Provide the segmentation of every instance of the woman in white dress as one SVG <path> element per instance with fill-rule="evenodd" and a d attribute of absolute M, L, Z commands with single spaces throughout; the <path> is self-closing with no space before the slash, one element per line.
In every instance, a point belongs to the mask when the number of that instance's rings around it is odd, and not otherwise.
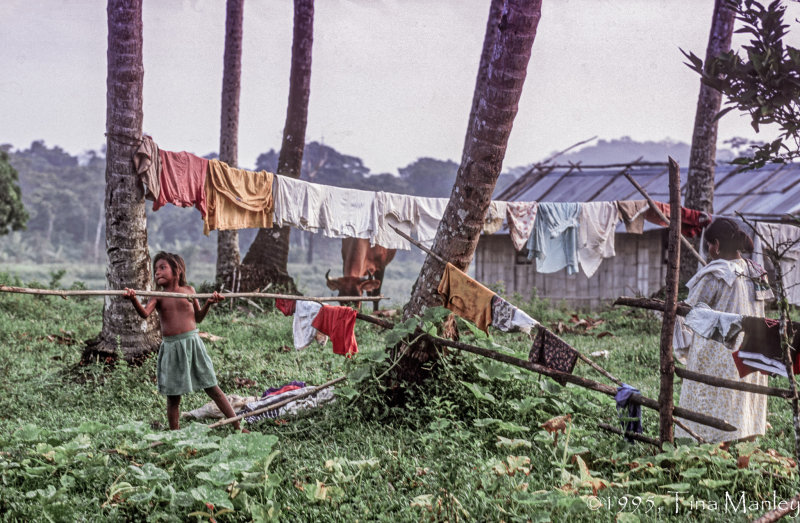
<path fill-rule="evenodd" d="M 711 262 L 700 270 L 687 284 L 689 295 L 685 302 L 694 307 L 703 302 L 715 310 L 748 316 L 764 317 L 764 300 L 772 297 L 772 292 L 765 284 L 765 271 L 752 261 L 742 258 L 741 252 L 753 252 L 753 241 L 732 219 L 718 218 L 706 230 L 704 239 Z M 708 385 L 684 379 L 681 389 L 679 406 L 725 420 L 738 428 L 733 432 L 726 432 L 693 422 L 683 420 L 693 431 L 709 442 L 730 442 L 764 435 L 766 427 L 767 396 Z M 727 347 L 721 343 L 695 334 L 688 353 L 687 369 L 722 378 L 767 386 L 769 376 L 756 372 L 741 379 L 731 354 L 741 345 L 743 334 L 739 335 L 733 346 Z M 684 431 L 676 426 L 676 437 L 691 437 Z"/>

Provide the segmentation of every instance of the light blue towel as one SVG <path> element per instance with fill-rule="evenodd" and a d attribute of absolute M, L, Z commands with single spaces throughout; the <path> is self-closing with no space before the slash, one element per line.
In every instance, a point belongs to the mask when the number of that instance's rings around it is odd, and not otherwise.
<path fill-rule="evenodd" d="M 566 266 L 569 275 L 577 273 L 579 269 L 577 251 L 577 242 L 580 204 L 574 202 L 564 203 L 543 202 L 539 204 L 533 230 L 528 242 L 528 260 L 536 258 L 536 270 L 540 273 L 555 273 Z"/>

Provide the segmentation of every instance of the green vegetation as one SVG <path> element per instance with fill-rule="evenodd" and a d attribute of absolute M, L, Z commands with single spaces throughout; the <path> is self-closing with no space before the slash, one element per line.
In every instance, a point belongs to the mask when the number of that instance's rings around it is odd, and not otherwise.
<path fill-rule="evenodd" d="M 23 229 L 28 218 L 28 215 L 24 208 L 19 185 L 17 172 L 9 161 L 9 156 L 5 150 L 0 149 L 0 236 L 7 235 L 10 231 Z"/>
<path fill-rule="evenodd" d="M 224 339 L 207 343 L 224 392 L 250 396 L 295 379 L 317 384 L 347 373 L 350 382 L 336 388 L 336 402 L 299 417 L 253 425 L 249 436 L 192 422 L 176 433 L 166 432 L 165 402 L 154 387 L 155 357 L 136 367 L 125 364 L 78 366 L 83 342 L 101 330 L 102 301 L 0 294 L 0 519 L 12 521 L 138 520 L 167 521 L 460 521 L 685 521 L 745 521 L 770 508 L 756 503 L 791 498 L 796 492 L 796 473 L 788 456 L 793 454 L 791 413 L 784 401 L 770 400 L 770 433 L 756 444 L 736 444 L 729 453 L 714 446 L 680 445 L 664 452 L 597 430 L 597 421 L 617 424 L 613 399 L 573 386 L 562 387 L 547 378 L 467 354 L 448 353 L 438 378 L 423 388 L 405 390 L 404 404 L 387 405 L 385 387 L 387 333 L 370 324 L 357 324 L 360 353 L 351 360 L 333 355 L 329 349 L 283 350 L 291 341 L 291 320 L 268 308 L 264 313 L 217 307 L 200 327 Z M 658 396 L 657 350 L 660 322 L 644 311 L 614 310 L 573 321 L 571 313 L 539 300 L 516 299 L 527 311 L 551 327 L 565 326 L 563 337 L 587 354 L 605 349 L 610 355 L 596 361 L 652 398 Z M 459 325 L 463 340 L 526 358 L 529 344 L 521 334 L 471 334 L 465 323 Z M 198 407 L 208 399 L 201 392 L 184 397 L 183 411 Z M 644 410 L 645 434 L 657 435 L 657 414 Z M 567 415 L 557 439 L 542 424 Z M 42 279 L 38 286 L 58 286 L 63 272 Z M 575 372 L 602 382 L 590 367 L 579 364 Z M 0 273 L 0 283 L 21 284 L 16 278 Z"/>

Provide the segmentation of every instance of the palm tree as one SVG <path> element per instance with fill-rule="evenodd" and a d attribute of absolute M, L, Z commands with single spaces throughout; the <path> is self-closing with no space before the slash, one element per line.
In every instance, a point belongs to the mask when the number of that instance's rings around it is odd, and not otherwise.
<path fill-rule="evenodd" d="M 499 174 L 521 94 L 541 12 L 541 0 L 492 0 L 485 40 L 493 40 L 492 53 L 482 53 L 482 62 L 479 69 L 473 114 L 468 124 L 467 139 L 453 189 L 431 250 L 460 269 L 465 270 L 471 262 Z M 403 314 L 404 318 L 421 313 L 425 308 L 439 304 L 437 289 L 444 266 L 429 254 L 425 261 Z M 418 380 L 422 378 L 421 365 L 435 356 L 434 347 L 424 344 L 416 344 L 399 364 L 397 377 L 402 380 Z M 491 22 L 493 13 L 500 13 L 495 22 Z M 486 70 L 485 80 L 480 76 Z"/>
<path fill-rule="evenodd" d="M 289 97 L 282 144 L 278 160 L 277 175 L 299 178 L 301 171 L 308 114 L 308 104 L 310 93 L 311 63 L 312 56 L 314 0 L 294 0 L 294 25 Z M 243 261 L 242 272 L 242 285 L 250 289 L 262 287 L 269 282 L 290 292 L 296 292 L 296 285 L 287 270 L 290 230 L 288 226 L 260 230 Z"/>
<path fill-rule="evenodd" d="M 109 0 L 107 8 L 108 28 L 107 72 L 106 169 L 105 211 L 107 268 L 105 285 L 110 289 L 126 288 L 149 289 L 151 280 L 150 261 L 147 244 L 146 218 L 143 188 L 135 173 L 131 159 L 142 131 L 142 97 L 143 75 L 142 44 L 142 0 Z M 143 321 L 128 301 L 120 296 L 105 299 L 103 311 L 103 327 L 98 337 L 88 342 L 83 354 L 83 361 L 94 360 L 99 354 L 104 358 L 115 354 L 117 347 L 121 348 L 125 359 L 130 361 L 157 348 L 160 341 L 160 334 L 155 316 Z"/>
<path fill-rule="evenodd" d="M 684 202 L 685 207 L 713 213 L 713 207 L 716 149 L 718 121 L 714 118 L 719 112 L 721 104 L 721 92 L 701 82 L 696 112 Z M 716 0 L 707 48 L 705 64 L 711 63 L 715 57 L 730 51 L 735 15 L 735 11 L 728 6 L 726 0 Z M 680 267 L 681 281 L 686 282 L 697 270 L 697 260 L 686 250 L 682 250 Z M 694 239 L 693 243 L 696 248 L 700 239 Z"/>
<path fill-rule="evenodd" d="M 223 79 L 222 88 L 220 142 L 219 160 L 235 167 L 238 162 L 238 131 L 243 22 L 243 8 L 244 0 L 228 0 L 227 5 Z M 216 274 L 216 283 L 227 283 L 240 263 L 240 254 L 238 242 L 238 231 L 234 230 L 218 231 L 218 240 Z"/>

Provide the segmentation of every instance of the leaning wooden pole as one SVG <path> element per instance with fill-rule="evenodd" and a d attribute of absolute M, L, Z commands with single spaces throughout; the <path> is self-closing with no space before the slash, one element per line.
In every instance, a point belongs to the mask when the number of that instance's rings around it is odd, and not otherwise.
<path fill-rule="evenodd" d="M 662 323 L 660 343 L 660 381 L 659 404 L 659 440 L 662 445 L 666 442 L 672 443 L 674 439 L 673 426 L 673 393 L 675 368 L 672 349 L 673 335 L 677 305 L 678 284 L 680 261 L 681 215 L 680 208 L 680 172 L 679 165 L 673 158 L 669 157 L 669 174 L 670 218 L 668 248 L 668 264 L 666 278 L 666 285 L 665 308 Z"/>

